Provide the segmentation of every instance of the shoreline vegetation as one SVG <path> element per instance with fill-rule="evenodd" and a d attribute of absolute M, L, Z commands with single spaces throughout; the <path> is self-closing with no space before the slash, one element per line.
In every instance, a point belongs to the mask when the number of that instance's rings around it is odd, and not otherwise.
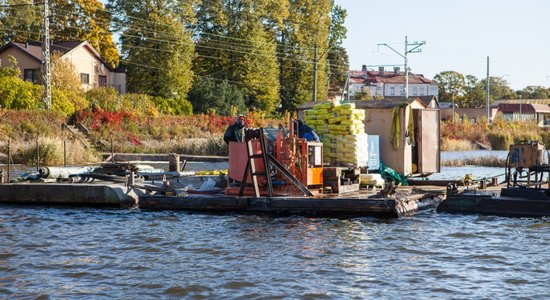
<path fill-rule="evenodd" d="M 63 165 L 63 149 L 65 140 L 67 151 L 67 164 L 71 165 L 87 163 L 96 163 L 101 161 L 101 152 L 110 152 L 112 143 L 113 151 L 119 153 L 177 153 L 191 155 L 227 155 L 227 147 L 223 141 L 223 134 L 227 126 L 234 123 L 234 117 L 211 114 L 200 114 L 184 116 L 136 114 L 124 111 L 109 111 L 97 107 L 78 111 L 71 117 L 55 111 L 35 110 L 0 110 L 0 117 L 3 121 L 0 125 L 0 163 L 7 163 L 7 144 L 9 138 L 13 163 L 36 166 L 36 142 L 40 144 L 40 165 Z M 461 121 L 454 123 L 445 122 L 441 124 L 441 151 L 459 151 L 479 149 L 478 144 L 489 145 L 495 150 L 507 150 L 510 144 L 526 140 L 537 140 L 549 146 L 550 134 L 547 129 L 537 127 L 534 123 L 509 122 L 498 117 L 493 123 Z M 441 161 L 441 165 L 453 167 L 471 165 L 494 167 L 504 167 L 505 159 L 489 155 L 485 157 L 464 158 Z M 285 120 L 271 119 L 260 113 L 247 113 L 248 126 L 276 126 Z M 61 126 L 69 121 L 82 124 L 90 131 L 87 136 L 82 133 L 74 135 Z M 291 116 L 287 114 L 282 118 L 287 120 Z"/>

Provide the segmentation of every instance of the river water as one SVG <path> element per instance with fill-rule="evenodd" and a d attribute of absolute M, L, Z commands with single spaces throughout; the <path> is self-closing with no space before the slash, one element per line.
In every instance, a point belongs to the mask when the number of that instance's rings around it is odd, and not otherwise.
<path fill-rule="evenodd" d="M 318 219 L 299 217 L 276 218 L 265 216 L 192 214 L 181 212 L 148 212 L 137 210 L 124 210 L 33 207 L 2 205 L 0 209 L 0 298 L 45 299 L 111 299 L 189 298 L 242 299 L 291 298 L 308 299 L 482 299 L 503 299 L 507 298 L 548 299 L 550 295 L 550 219 L 513 219 L 497 217 L 439 214 L 428 210 L 409 218 L 384 221 L 372 218 L 340 219 Z"/>
<path fill-rule="evenodd" d="M 151 212 L 134 209 L 105 209 L 38 207 L 0 205 L 0 299 L 112 299 L 149 299 L 153 298 L 174 299 L 270 299 L 274 298 L 311 299 L 550 299 L 550 219 L 518 219 L 486 216 L 438 214 L 433 210 L 418 213 L 412 217 L 392 220 L 369 218 L 339 219 L 292 217 L 280 218 L 237 214 L 217 215 L 167 211 Z M 442 172 L 431 177 L 452 179 L 471 172 L 477 177 L 500 175 L 504 169 L 467 166 L 458 168 L 442 167 Z"/>

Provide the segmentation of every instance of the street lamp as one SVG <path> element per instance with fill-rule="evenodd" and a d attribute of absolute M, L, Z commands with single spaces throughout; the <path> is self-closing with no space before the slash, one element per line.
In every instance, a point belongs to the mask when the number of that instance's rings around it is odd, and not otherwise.
<path fill-rule="evenodd" d="M 408 99 L 408 94 L 409 76 L 408 60 L 407 55 L 410 53 L 418 53 L 423 51 L 419 48 L 427 43 L 425 41 L 417 42 L 416 41 L 410 44 L 408 42 L 408 38 L 409 37 L 405 36 L 405 49 L 404 54 L 399 53 L 398 51 L 392 48 L 392 47 L 385 43 L 378 44 L 378 46 L 386 46 L 404 59 L 405 75 L 405 98 Z M 410 49 L 408 47 L 410 46 L 414 46 Z"/>

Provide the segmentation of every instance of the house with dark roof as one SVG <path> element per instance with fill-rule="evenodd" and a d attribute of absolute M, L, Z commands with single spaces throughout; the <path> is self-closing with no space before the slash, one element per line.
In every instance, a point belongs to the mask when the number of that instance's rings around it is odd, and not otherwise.
<path fill-rule="evenodd" d="M 504 119 L 512 121 L 518 121 L 535 122 L 539 127 L 550 126 L 550 99 L 512 99 L 508 100 L 500 100 L 494 101 L 490 107 L 503 116 Z"/>
<path fill-rule="evenodd" d="M 95 87 L 105 87 L 109 86 L 114 88 L 121 93 L 126 93 L 126 74 L 124 70 L 120 69 L 114 69 L 102 59 L 101 55 L 86 41 L 70 41 L 68 42 L 52 42 L 51 47 L 51 52 L 60 54 L 62 59 L 71 62 L 77 72 L 84 90 L 88 90 Z M 12 56 L 16 59 L 18 68 L 21 70 L 22 79 L 32 82 L 36 84 L 41 83 L 41 67 L 43 59 L 41 44 L 36 42 L 20 43 L 10 42 L 0 47 L 0 68 L 11 66 L 8 58 Z"/>
<path fill-rule="evenodd" d="M 406 80 L 405 73 L 396 68 L 392 71 L 387 71 L 381 68 L 377 71 L 372 71 L 365 68 L 361 71 L 350 71 L 350 95 L 360 91 L 364 91 L 368 89 L 373 97 L 403 97 L 405 93 Z M 415 96 L 419 97 L 428 96 L 438 96 L 438 86 L 434 81 L 424 77 L 422 74 L 409 73 L 409 81 L 408 92 L 409 96 Z"/>

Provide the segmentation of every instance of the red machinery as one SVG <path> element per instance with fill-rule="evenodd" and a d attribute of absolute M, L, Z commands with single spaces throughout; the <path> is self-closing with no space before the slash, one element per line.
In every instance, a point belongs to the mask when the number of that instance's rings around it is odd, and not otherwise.
<path fill-rule="evenodd" d="M 251 194 L 257 197 L 264 195 L 304 195 L 313 196 L 312 191 L 320 191 L 323 187 L 323 144 L 318 142 L 309 142 L 302 138 L 298 138 L 296 123 L 291 120 L 288 133 L 281 125 L 277 131 L 275 140 L 267 141 L 265 128 L 245 130 L 245 143 L 230 143 L 229 149 L 229 170 L 228 174 L 230 185 L 226 190 L 226 194 L 240 195 Z"/>

